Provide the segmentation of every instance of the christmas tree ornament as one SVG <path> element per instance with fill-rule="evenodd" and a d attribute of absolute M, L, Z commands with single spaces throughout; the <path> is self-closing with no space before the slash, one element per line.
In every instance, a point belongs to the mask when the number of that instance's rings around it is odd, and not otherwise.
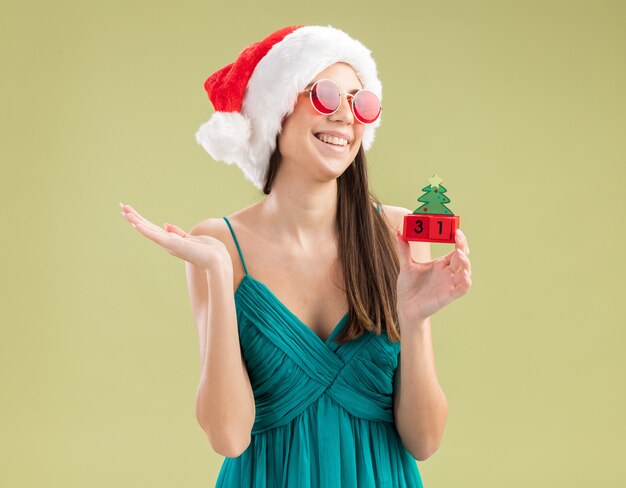
<path fill-rule="evenodd" d="M 405 215 L 402 238 L 407 241 L 419 241 L 445 243 L 455 243 L 455 234 L 460 225 L 460 217 L 455 215 L 444 205 L 451 202 L 445 194 L 448 190 L 440 183 L 444 181 L 435 174 L 429 179 L 429 185 L 422 188 L 423 194 L 417 199 L 424 204 L 417 208 L 413 213 Z"/>

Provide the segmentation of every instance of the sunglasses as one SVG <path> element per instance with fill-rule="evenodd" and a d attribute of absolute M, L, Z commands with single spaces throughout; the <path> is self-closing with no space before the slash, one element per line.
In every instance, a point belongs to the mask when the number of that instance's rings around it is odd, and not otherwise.
<path fill-rule="evenodd" d="M 342 93 L 336 83 L 328 79 L 320 79 L 314 83 L 310 89 L 305 89 L 302 93 L 309 92 L 311 103 L 317 112 L 323 115 L 329 115 L 335 113 L 340 107 Z M 382 106 L 378 97 L 370 90 L 362 89 L 354 94 L 346 93 L 351 109 L 355 118 L 363 124 L 370 124 L 376 121 L 379 117 L 382 110 Z"/>

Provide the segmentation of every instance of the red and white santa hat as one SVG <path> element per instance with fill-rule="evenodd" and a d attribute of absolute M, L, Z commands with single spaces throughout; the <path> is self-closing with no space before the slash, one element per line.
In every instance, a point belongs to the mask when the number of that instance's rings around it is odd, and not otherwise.
<path fill-rule="evenodd" d="M 216 112 L 196 131 L 196 139 L 215 160 L 239 166 L 247 179 L 261 190 L 269 159 L 276 146 L 276 136 L 281 130 L 283 118 L 292 113 L 298 96 L 317 74 L 336 62 L 345 62 L 353 67 L 363 87 L 372 91 L 382 100 L 382 84 L 378 78 L 376 65 L 370 50 L 344 32 L 331 26 L 305 26 L 297 25 L 283 28 L 271 34 L 261 41 L 251 44 L 240 52 L 236 60 L 211 74 L 203 85 Z M 376 128 L 382 123 L 380 117 L 373 123 L 365 126 L 362 140 L 363 150 L 368 150 L 374 141 Z"/>

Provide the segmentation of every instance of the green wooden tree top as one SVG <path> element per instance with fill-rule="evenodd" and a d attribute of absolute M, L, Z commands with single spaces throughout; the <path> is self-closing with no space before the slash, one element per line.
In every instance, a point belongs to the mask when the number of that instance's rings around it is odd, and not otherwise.
<path fill-rule="evenodd" d="M 430 184 L 421 190 L 425 193 L 417 199 L 425 204 L 413 211 L 413 214 L 432 214 L 455 215 L 444 205 L 450 202 L 450 199 L 443 194 L 447 192 L 447 189 L 440 184 L 442 180 L 435 173 L 429 180 Z"/>

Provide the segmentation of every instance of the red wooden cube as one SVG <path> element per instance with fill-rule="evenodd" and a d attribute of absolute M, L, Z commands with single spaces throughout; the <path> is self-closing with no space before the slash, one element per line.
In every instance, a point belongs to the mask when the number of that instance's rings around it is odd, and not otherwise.
<path fill-rule="evenodd" d="M 455 235 L 456 229 L 460 227 L 460 216 L 437 214 L 408 214 L 404 216 L 403 239 L 409 241 L 420 241 L 444 243 L 455 243 Z"/>

